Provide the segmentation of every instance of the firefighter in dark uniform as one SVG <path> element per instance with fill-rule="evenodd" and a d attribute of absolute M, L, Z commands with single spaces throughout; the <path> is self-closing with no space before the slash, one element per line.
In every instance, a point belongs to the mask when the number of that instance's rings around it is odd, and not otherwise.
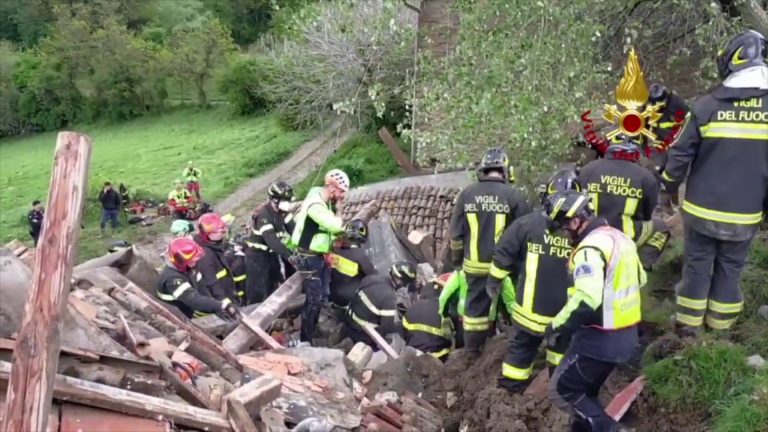
<path fill-rule="evenodd" d="M 349 304 L 345 321 L 345 335 L 355 342 L 362 342 L 371 346 L 374 350 L 378 350 L 377 344 L 368 335 L 362 327 L 369 324 L 382 336 L 398 332 L 400 318 L 397 309 L 396 289 L 412 285 L 416 279 L 416 270 L 412 265 L 406 262 L 397 262 L 391 267 L 388 275 L 374 275 L 365 277 L 362 281 L 353 300 Z"/>
<path fill-rule="evenodd" d="M 503 234 L 496 247 L 487 286 L 491 295 L 499 291 L 504 280 L 511 276 L 516 288 L 513 298 L 511 317 L 513 328 L 509 351 L 504 360 L 499 385 L 512 392 L 523 391 L 529 383 L 535 358 L 546 327 L 566 303 L 569 289 L 572 285 L 567 270 L 567 262 L 572 250 L 569 239 L 557 232 L 548 232 L 548 218 L 544 211 L 535 211 L 516 220 Z M 575 172 L 568 170 L 562 170 L 553 175 L 542 192 L 541 199 L 542 208 L 546 207 L 548 197 L 560 192 L 580 189 Z M 559 347 L 558 349 L 548 348 L 546 352 L 547 363 L 553 367 L 558 365 L 566 347 Z"/>
<path fill-rule="evenodd" d="M 447 358 L 452 344 L 452 327 L 450 318 L 443 318 L 439 311 L 439 284 L 433 284 L 424 287 L 420 290 L 419 299 L 410 306 L 403 316 L 401 331 L 403 338 L 408 346 L 415 348 L 444 362 Z"/>
<path fill-rule="evenodd" d="M 548 348 L 569 346 L 550 379 L 550 399 L 555 406 L 572 415 L 571 431 L 620 431 L 620 425 L 607 415 L 598 398 L 599 389 L 618 364 L 628 361 L 635 353 L 639 345 L 638 326 L 641 319 L 641 289 L 647 281 L 634 242 L 619 230 L 609 226 L 604 218 L 593 216 L 588 195 L 572 191 L 554 194 L 548 201 L 547 212 L 550 219 L 550 231 L 564 230 L 575 249 L 570 256 L 568 269 L 573 278 L 574 289 L 566 304 L 546 328 L 544 333 Z"/>
<path fill-rule="evenodd" d="M 718 70 L 724 82 L 707 95 L 696 101 L 679 135 L 670 148 L 667 163 L 662 177 L 670 190 L 675 191 L 691 166 L 682 207 L 684 227 L 684 263 L 682 283 L 677 293 L 677 309 L 676 320 L 682 333 L 698 333 L 705 322 L 709 328 L 722 330 L 730 328 L 744 307 L 739 281 L 752 240 L 764 215 L 764 207 L 768 194 L 768 66 L 766 60 L 768 45 L 764 36 L 754 31 L 745 31 L 733 38 L 718 57 Z"/>
<path fill-rule="evenodd" d="M 530 212 L 530 207 L 520 192 L 513 188 L 509 183 L 513 181 L 508 156 L 500 148 L 493 148 L 486 152 L 479 166 L 479 182 L 467 187 L 457 196 L 450 225 L 450 246 L 453 266 L 457 268 L 461 267 L 466 277 L 468 289 L 464 315 L 462 319 L 465 346 L 471 355 L 477 354 L 480 348 L 493 331 L 492 320 L 490 313 L 497 299 L 493 299 L 488 296 L 485 287 L 495 244 L 507 226 L 521 216 Z"/>
<path fill-rule="evenodd" d="M 236 285 L 228 256 L 231 246 L 227 240 L 227 225 L 217 213 L 205 213 L 198 221 L 198 233 L 193 238 L 203 249 L 205 253 L 197 266 L 198 271 L 202 274 L 203 284 L 213 297 L 221 301 L 228 299 L 238 306 L 245 298 L 245 293 L 237 293 Z"/>
<path fill-rule="evenodd" d="M 159 274 L 156 296 L 160 299 L 178 308 L 188 318 L 203 316 L 214 313 L 230 319 L 237 319 L 240 313 L 228 297 L 222 300 L 215 299 L 203 282 L 203 276 L 196 268 L 197 264 L 203 257 L 205 252 L 194 240 L 184 237 L 173 239 L 168 248 L 167 255 L 167 264 Z"/>
<path fill-rule="evenodd" d="M 609 224 L 615 228 L 621 230 L 638 245 L 645 269 L 650 269 L 660 256 L 669 238 L 669 229 L 662 219 L 653 217 L 653 212 L 658 203 L 659 191 L 659 182 L 652 173 L 638 164 L 641 156 L 641 147 L 630 138 L 624 136 L 621 142 L 610 145 L 605 158 L 592 161 L 582 168 L 578 175 L 582 189 L 589 195 L 596 214 L 605 217 Z"/>
<path fill-rule="evenodd" d="M 368 230 L 364 221 L 355 219 L 349 222 L 345 227 L 345 232 L 343 236 L 337 243 L 338 247 L 335 247 L 333 253 L 329 254 L 331 262 L 330 293 L 329 299 L 336 307 L 345 309 L 353 299 L 363 277 L 377 273 L 371 261 L 361 247 L 366 241 L 368 237 Z"/>
<path fill-rule="evenodd" d="M 268 202 L 260 208 L 254 216 L 250 235 L 246 243 L 246 248 L 248 268 L 247 304 L 253 304 L 261 301 L 271 294 L 277 287 L 282 279 L 281 268 L 281 258 L 290 265 L 293 255 L 286 245 L 290 235 L 289 228 L 286 224 L 286 214 L 294 195 L 292 187 L 283 181 L 278 181 L 271 184 L 268 189 Z"/>
<path fill-rule="evenodd" d="M 657 141 L 651 150 L 650 158 L 654 169 L 654 174 L 659 182 L 661 182 L 660 175 L 666 163 L 668 147 L 680 131 L 685 118 L 690 109 L 682 97 L 661 84 L 655 83 L 650 86 L 648 104 L 659 106 L 658 112 L 663 116 L 657 121 L 653 131 L 657 136 Z M 665 190 L 661 190 L 659 196 L 663 208 L 671 209 L 670 196 Z"/>

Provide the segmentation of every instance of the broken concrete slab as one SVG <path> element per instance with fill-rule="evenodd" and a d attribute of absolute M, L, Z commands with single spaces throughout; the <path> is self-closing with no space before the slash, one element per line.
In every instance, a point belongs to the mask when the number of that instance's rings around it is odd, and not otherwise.
<path fill-rule="evenodd" d="M 369 362 L 373 355 L 373 351 L 371 347 L 364 343 L 358 342 L 347 355 L 346 358 L 353 364 L 355 368 L 362 370 Z"/>
<path fill-rule="evenodd" d="M 382 351 L 374 352 L 369 362 L 365 367 L 365 369 L 375 370 L 389 361 L 389 357 Z"/>

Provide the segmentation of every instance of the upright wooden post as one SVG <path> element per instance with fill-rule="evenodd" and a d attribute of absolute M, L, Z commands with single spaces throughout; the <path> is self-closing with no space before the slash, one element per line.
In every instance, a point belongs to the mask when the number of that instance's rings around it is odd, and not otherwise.
<path fill-rule="evenodd" d="M 87 189 L 87 177 L 92 147 L 90 137 L 72 132 L 60 132 L 58 136 L 46 210 L 40 240 L 36 249 L 31 290 L 27 299 L 24 316 L 12 359 L 12 366 L 6 398 L 6 409 L 3 425 L 3 432 L 42 431 L 46 429 L 51 403 L 61 341 L 60 328 L 63 309 L 67 303 L 72 273 L 72 268 L 77 256 L 80 234 L 80 222 Z"/>

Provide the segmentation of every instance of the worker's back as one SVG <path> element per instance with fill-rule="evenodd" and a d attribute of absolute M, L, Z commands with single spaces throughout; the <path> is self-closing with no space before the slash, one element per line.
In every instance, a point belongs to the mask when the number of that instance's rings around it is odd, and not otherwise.
<path fill-rule="evenodd" d="M 395 292 L 388 275 L 373 275 L 365 277 L 361 282 L 360 286 L 355 296 L 349 304 L 349 316 L 354 324 L 361 327 L 365 324 L 369 324 L 374 327 L 380 328 L 380 333 L 385 334 L 394 332 L 396 330 L 394 326 L 396 311 L 396 297 Z"/>
<path fill-rule="evenodd" d="M 421 299 L 412 304 L 405 314 L 402 322 L 405 338 L 407 345 L 440 358 L 447 354 L 451 346 L 451 340 L 445 337 L 442 328 L 442 318 L 439 313 L 439 301 L 436 295 L 432 297 Z"/>
<path fill-rule="evenodd" d="M 353 246 L 348 248 L 336 248 L 331 256 L 332 260 L 332 267 L 330 283 L 330 300 L 336 305 L 344 307 L 348 305 L 354 297 L 357 290 L 360 286 L 361 282 L 365 277 L 376 273 L 373 265 L 363 249 L 362 248 Z"/>

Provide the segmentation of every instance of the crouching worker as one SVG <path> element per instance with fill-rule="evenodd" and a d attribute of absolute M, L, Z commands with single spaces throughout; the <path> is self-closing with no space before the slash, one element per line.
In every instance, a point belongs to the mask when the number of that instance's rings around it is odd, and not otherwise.
<path fill-rule="evenodd" d="M 374 266 L 361 246 L 365 243 L 368 237 L 367 225 L 361 220 L 352 220 L 346 225 L 344 235 L 337 243 L 333 253 L 329 254 L 332 268 L 330 280 L 330 300 L 334 306 L 345 311 L 347 307 L 354 297 L 361 282 L 365 277 L 376 273 Z"/>
<path fill-rule="evenodd" d="M 346 319 L 344 320 L 346 336 L 356 342 L 362 342 L 371 346 L 374 350 L 378 350 L 378 346 L 372 338 L 364 331 L 363 327 L 368 325 L 374 328 L 382 337 L 388 334 L 398 332 L 398 324 L 400 320 L 397 311 L 397 301 L 396 291 L 401 288 L 411 286 L 416 281 L 416 270 L 411 264 L 404 262 L 398 262 L 391 267 L 388 275 L 374 275 L 364 278 L 354 298 L 348 306 Z"/>
<path fill-rule="evenodd" d="M 193 239 L 182 237 L 173 240 L 170 244 L 167 251 L 167 263 L 160 274 L 156 294 L 158 298 L 176 307 L 186 316 L 190 318 L 202 316 L 214 313 L 228 319 L 236 320 L 240 313 L 228 298 L 221 301 L 214 298 L 203 282 L 203 276 L 196 268 L 197 264 L 205 254 L 203 250 Z"/>
<path fill-rule="evenodd" d="M 194 200 L 189 192 L 180 180 L 175 180 L 175 188 L 169 193 L 168 200 L 168 204 L 171 210 L 173 219 L 186 219 L 188 220 L 195 219 Z"/>
<path fill-rule="evenodd" d="M 567 262 L 572 250 L 569 239 L 558 233 L 548 231 L 548 216 L 542 211 L 536 211 L 517 219 L 504 232 L 496 246 L 487 286 L 490 295 L 495 297 L 503 284 L 514 278 L 517 290 L 511 288 L 511 294 L 501 295 L 511 316 L 512 330 L 508 352 L 502 365 L 502 375 L 498 382 L 500 386 L 511 392 L 522 392 L 530 382 L 534 361 L 544 337 L 545 328 L 566 303 L 571 280 L 567 272 Z M 541 192 L 541 205 L 546 208 L 549 197 L 560 192 L 580 189 L 575 172 L 563 169 L 552 176 Z M 559 364 L 566 347 L 546 349 L 546 359 L 550 369 L 550 377 L 553 368 Z M 510 289 L 505 287 L 501 294 L 508 293 Z"/>
<path fill-rule="evenodd" d="M 190 221 L 179 219 L 174 221 L 171 225 L 170 230 L 174 237 L 191 237 L 195 230 L 194 224 Z"/>
<path fill-rule="evenodd" d="M 617 365 L 630 359 L 638 346 L 638 324 L 641 319 L 641 306 L 640 289 L 646 282 L 646 277 L 634 242 L 622 232 L 609 226 L 603 217 L 595 217 L 587 194 L 567 192 L 552 196 L 547 210 L 551 230 L 564 229 L 575 248 L 569 260 L 569 270 L 573 276 L 575 290 L 563 309 L 555 316 L 544 332 L 548 347 L 559 347 L 571 338 L 568 350 L 550 380 L 550 398 L 555 406 L 572 414 L 572 431 L 618 431 L 623 429 L 605 412 L 598 399 L 599 390 L 609 375 Z"/>
<path fill-rule="evenodd" d="M 453 324 L 449 317 L 443 318 L 440 313 L 439 294 L 440 285 L 436 283 L 422 288 L 419 293 L 419 300 L 413 303 L 403 316 L 401 333 L 407 345 L 429 354 L 444 362 L 447 360 L 453 340 Z"/>
<path fill-rule="evenodd" d="M 227 241 L 228 233 L 227 225 L 217 213 L 205 213 L 198 221 L 198 233 L 193 238 L 203 249 L 205 253 L 198 266 L 203 278 L 203 283 L 214 297 L 222 301 L 228 299 L 238 305 L 245 299 L 245 291 L 238 291 L 239 284 L 235 277 L 244 275 L 233 272 L 232 265 L 232 245 Z"/>

